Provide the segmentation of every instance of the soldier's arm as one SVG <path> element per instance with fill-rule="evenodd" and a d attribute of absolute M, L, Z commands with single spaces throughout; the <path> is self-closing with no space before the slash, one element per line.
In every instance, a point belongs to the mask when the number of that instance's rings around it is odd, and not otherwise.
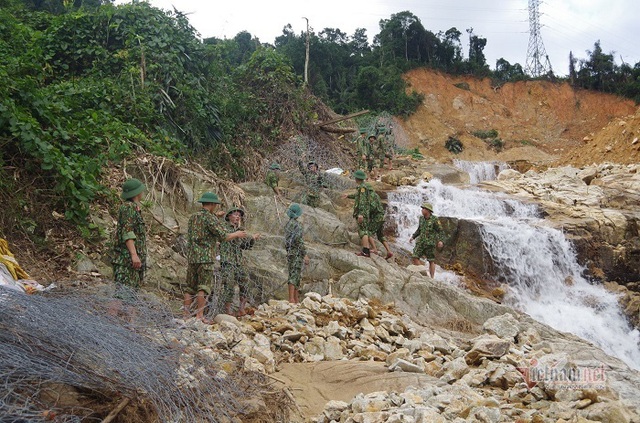
<path fill-rule="evenodd" d="M 420 235 L 422 228 L 422 218 L 421 220 L 420 218 L 418 227 L 417 229 L 414 233 L 411 238 L 414 239 L 418 238 Z"/>

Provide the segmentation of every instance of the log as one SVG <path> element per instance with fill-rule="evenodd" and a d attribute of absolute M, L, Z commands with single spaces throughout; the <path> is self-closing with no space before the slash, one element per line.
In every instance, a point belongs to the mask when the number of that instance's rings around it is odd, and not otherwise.
<path fill-rule="evenodd" d="M 321 127 L 331 124 L 339 122 L 368 113 L 369 113 L 369 110 L 365 110 L 357 112 L 347 115 L 327 121 L 318 123 L 317 125 Z"/>
<path fill-rule="evenodd" d="M 320 129 L 326 132 L 332 133 L 343 134 L 352 133 L 357 131 L 357 129 L 351 128 L 347 128 L 331 127 L 321 126 Z"/>
<path fill-rule="evenodd" d="M 124 398 L 118 405 L 117 407 L 112 410 L 109 414 L 102 422 L 103 423 L 108 423 L 114 420 L 120 411 L 126 407 L 130 401 L 130 398 Z"/>

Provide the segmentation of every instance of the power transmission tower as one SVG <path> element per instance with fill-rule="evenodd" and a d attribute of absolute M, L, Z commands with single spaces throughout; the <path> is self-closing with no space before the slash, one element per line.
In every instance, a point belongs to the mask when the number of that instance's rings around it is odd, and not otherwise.
<path fill-rule="evenodd" d="M 540 17 L 539 8 L 540 0 L 529 0 L 529 13 L 530 35 L 527 53 L 526 70 L 531 76 L 538 77 L 547 74 L 552 71 L 551 65 L 547 54 L 546 53 L 540 32 Z"/>

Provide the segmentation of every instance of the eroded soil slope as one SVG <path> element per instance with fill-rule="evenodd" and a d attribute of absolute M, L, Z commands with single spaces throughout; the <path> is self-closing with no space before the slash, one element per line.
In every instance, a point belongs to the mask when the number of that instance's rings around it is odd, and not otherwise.
<path fill-rule="evenodd" d="M 584 137 L 598 141 L 598 133 L 613 120 L 635 114 L 637 108 L 632 101 L 611 95 L 582 90 L 575 90 L 566 83 L 554 83 L 542 81 L 524 81 L 493 88 L 489 79 L 480 80 L 464 76 L 452 76 L 425 69 L 415 69 L 405 75 L 412 89 L 424 94 L 425 98 L 417 113 L 403 123 L 410 146 L 416 146 L 438 161 L 448 161 L 456 157 L 465 160 L 494 160 L 513 161 L 524 160 L 553 166 L 563 155 L 567 162 L 583 163 L 580 155 L 590 155 L 594 145 L 585 150 Z M 484 141 L 472 135 L 473 131 L 486 131 L 496 129 L 505 146 L 499 153 Z M 456 156 L 443 147 L 449 136 L 454 136 L 460 139 L 464 145 L 464 151 Z M 615 161 L 615 155 L 610 152 L 602 160 Z M 611 130 L 610 138 L 618 137 L 620 131 Z M 628 159 L 626 152 L 619 159 Z M 620 129 L 619 124 L 613 124 L 614 129 Z M 570 154 L 576 150 L 577 157 Z M 627 132 L 627 137 L 635 138 Z"/>

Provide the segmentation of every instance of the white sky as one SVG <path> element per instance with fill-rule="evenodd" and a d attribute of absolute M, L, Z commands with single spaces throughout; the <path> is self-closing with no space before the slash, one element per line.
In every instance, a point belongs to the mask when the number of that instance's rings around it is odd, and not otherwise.
<path fill-rule="evenodd" d="M 370 44 L 379 30 L 379 21 L 399 12 L 408 10 L 418 17 L 426 29 L 434 33 L 455 27 L 462 33 L 463 51 L 466 58 L 468 54 L 468 36 L 465 30 L 472 27 L 477 35 L 488 39 L 484 52 L 489 66 L 494 70 L 496 60 L 503 57 L 512 64 L 519 63 L 525 68 L 529 39 L 528 0 L 270 0 L 147 0 L 153 5 L 162 9 L 177 9 L 188 14 L 191 23 L 203 37 L 233 38 L 239 31 L 246 30 L 263 42 L 273 43 L 276 37 L 282 34 L 282 28 L 290 23 L 296 35 L 306 30 L 306 17 L 312 30 L 318 33 L 326 27 L 337 28 L 351 36 L 357 28 L 366 28 Z M 542 39 L 554 71 L 558 75 L 567 75 L 569 50 L 579 59 L 587 58 L 586 50 L 592 50 L 595 41 L 600 40 L 605 54 L 613 51 L 616 64 L 621 64 L 621 58 L 632 66 L 640 60 L 640 44 L 636 41 L 640 33 L 640 0 L 544 0 L 539 7 Z M 129 0 L 116 0 L 117 5 Z"/>

